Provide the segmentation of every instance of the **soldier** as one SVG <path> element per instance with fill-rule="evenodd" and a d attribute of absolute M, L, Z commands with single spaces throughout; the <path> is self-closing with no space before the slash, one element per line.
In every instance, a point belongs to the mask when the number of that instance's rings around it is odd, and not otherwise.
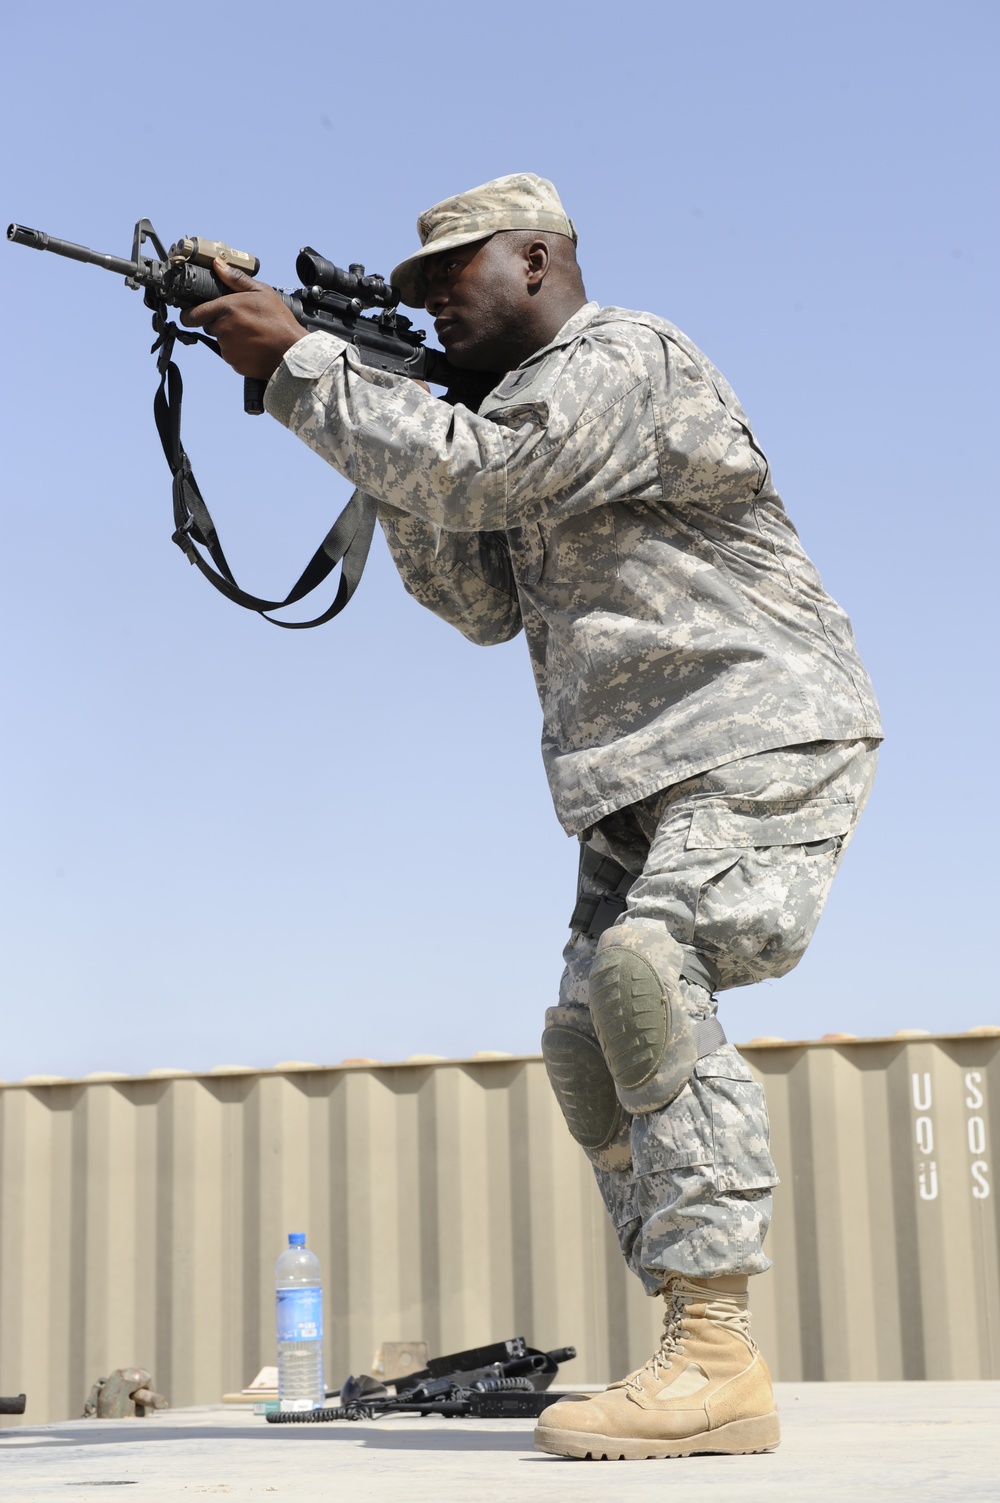
<path fill-rule="evenodd" d="M 748 1277 L 770 1266 L 763 1249 L 775 1179 L 763 1093 L 718 1023 L 716 993 L 788 972 L 803 954 L 872 783 L 880 730 L 878 709 L 845 614 L 825 592 L 776 493 L 766 457 L 730 386 L 692 342 L 661 317 L 588 303 L 576 258 L 576 233 L 551 183 L 530 174 L 512 174 L 437 204 L 418 219 L 421 248 L 392 273 L 406 303 L 428 309 L 448 358 L 459 368 L 501 373 L 477 413 L 437 401 L 416 383 L 364 367 L 350 346 L 326 332 L 305 333 L 274 293 L 218 262 L 215 269 L 236 295 L 185 313 L 184 323 L 210 328 L 239 373 L 269 379 L 266 409 L 379 503 L 379 519 L 407 590 L 475 642 L 491 645 L 525 630 L 544 716 L 543 755 L 559 820 L 581 843 L 580 878 L 559 1002 L 547 1015 L 542 1055 L 569 1130 L 590 1157 L 625 1258 L 648 1292 L 665 1297 L 664 1335 L 649 1362 L 601 1394 L 548 1407 L 535 1434 L 540 1448 L 560 1455 L 633 1458 L 771 1450 L 780 1440 L 770 1376 L 749 1332 Z"/>

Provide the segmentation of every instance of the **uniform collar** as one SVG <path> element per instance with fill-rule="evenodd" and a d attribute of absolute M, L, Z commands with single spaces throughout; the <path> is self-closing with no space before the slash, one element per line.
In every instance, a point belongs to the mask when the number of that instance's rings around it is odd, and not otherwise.
<path fill-rule="evenodd" d="M 589 301 L 576 311 L 547 345 L 532 353 L 517 369 L 522 369 L 545 357 L 550 352 L 570 342 L 590 324 L 600 311 L 600 305 L 595 301 Z"/>

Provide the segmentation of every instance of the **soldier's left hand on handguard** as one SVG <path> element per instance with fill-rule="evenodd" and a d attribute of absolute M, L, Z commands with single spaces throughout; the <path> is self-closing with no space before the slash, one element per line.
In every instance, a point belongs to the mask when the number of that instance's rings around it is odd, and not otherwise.
<path fill-rule="evenodd" d="M 185 327 L 202 329 L 217 340 L 223 357 L 240 375 L 266 381 L 271 377 L 288 348 L 307 334 L 272 287 L 255 281 L 244 272 L 216 259 L 212 268 L 219 279 L 232 289 L 231 294 L 186 310 L 179 317 Z"/>

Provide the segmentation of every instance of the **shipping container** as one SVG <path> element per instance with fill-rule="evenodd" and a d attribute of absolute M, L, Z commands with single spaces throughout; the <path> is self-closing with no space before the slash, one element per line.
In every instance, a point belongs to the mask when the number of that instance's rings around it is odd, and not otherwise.
<path fill-rule="evenodd" d="M 539 1058 L 480 1056 L 462 1060 L 282 1067 L 61 1081 L 40 1077 L 0 1087 L 0 1394 L 28 1393 L 27 1424 L 78 1415 L 93 1381 L 117 1366 L 142 1365 L 175 1406 L 217 1402 L 274 1359 L 272 1266 L 290 1231 L 305 1231 L 325 1271 L 327 1378 L 368 1369 L 383 1340 L 426 1340 L 432 1355 L 518 1334 L 539 1348 L 575 1344 L 580 1356 L 562 1371 L 567 1382 L 603 1383 L 642 1363 L 656 1346 L 661 1309 L 625 1270 L 585 1158 L 564 1127 Z M 742 1052 L 766 1087 L 780 1186 L 768 1246 L 775 1268 L 751 1283 L 755 1332 L 778 1380 L 1000 1378 L 1000 1278 L 997 1173 L 1000 1162 L 1000 1029 L 965 1034 L 809 1042 L 753 1041 Z"/>

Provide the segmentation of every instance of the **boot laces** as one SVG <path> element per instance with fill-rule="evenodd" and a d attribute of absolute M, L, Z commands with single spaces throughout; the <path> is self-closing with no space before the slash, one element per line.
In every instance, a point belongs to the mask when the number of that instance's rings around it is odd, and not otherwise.
<path fill-rule="evenodd" d="M 673 1357 L 682 1350 L 688 1303 L 696 1300 L 705 1305 L 705 1316 L 715 1324 L 723 1327 L 743 1341 L 751 1351 L 755 1350 L 750 1333 L 749 1312 L 742 1301 L 732 1296 L 711 1297 L 706 1291 L 687 1285 L 682 1278 L 670 1279 L 662 1291 L 666 1305 L 662 1334 L 657 1350 L 645 1364 L 622 1380 L 622 1385 L 640 1391 L 647 1373 L 656 1381 L 661 1370 L 671 1367 Z"/>
<path fill-rule="evenodd" d="M 643 1366 L 622 1380 L 624 1385 L 638 1391 L 642 1389 L 644 1376 L 649 1373 L 655 1381 L 659 1376 L 660 1370 L 670 1368 L 673 1356 L 682 1348 L 687 1301 L 684 1290 L 672 1281 L 663 1290 L 666 1306 L 662 1333 L 657 1350 Z"/>

